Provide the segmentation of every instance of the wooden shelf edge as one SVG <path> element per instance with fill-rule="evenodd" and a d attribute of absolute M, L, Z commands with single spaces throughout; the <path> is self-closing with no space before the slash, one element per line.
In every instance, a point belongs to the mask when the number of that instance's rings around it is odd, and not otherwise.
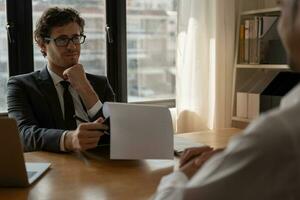
<path fill-rule="evenodd" d="M 238 117 L 235 116 L 233 117 L 232 118 L 233 121 L 237 121 L 241 122 L 250 123 L 251 121 L 251 119 Z"/>
<path fill-rule="evenodd" d="M 262 14 L 276 12 L 280 12 L 281 10 L 281 8 L 279 7 L 276 7 L 272 8 L 260 9 L 245 11 L 240 14 L 243 15 L 249 15 Z"/>
<path fill-rule="evenodd" d="M 265 64 L 238 64 L 237 63 L 236 68 L 241 68 L 256 69 L 283 69 L 287 70 L 290 69 L 288 65 L 283 65 L 279 64 L 281 65 Z"/>

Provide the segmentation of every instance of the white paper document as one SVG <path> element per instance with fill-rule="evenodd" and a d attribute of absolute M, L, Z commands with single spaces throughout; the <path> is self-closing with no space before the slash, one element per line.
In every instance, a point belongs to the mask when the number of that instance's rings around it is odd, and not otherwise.
<path fill-rule="evenodd" d="M 105 111 L 110 113 L 110 132 L 111 136 L 110 147 L 110 158 L 113 159 L 173 159 L 174 156 L 173 151 L 173 129 L 171 117 L 169 109 L 166 107 L 134 104 L 115 103 L 105 103 L 104 106 Z"/>

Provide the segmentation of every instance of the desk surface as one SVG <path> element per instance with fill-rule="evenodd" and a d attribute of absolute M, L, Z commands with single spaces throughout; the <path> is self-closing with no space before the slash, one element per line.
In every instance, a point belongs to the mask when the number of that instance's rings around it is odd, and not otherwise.
<path fill-rule="evenodd" d="M 48 162 L 52 163 L 50 170 L 39 180 L 33 186 L 26 188 L 0 188 L 0 199 L 16 199 L 20 200 L 25 199 L 84 199 L 113 199 L 131 200 L 136 199 L 149 199 L 156 189 L 162 176 L 169 174 L 173 170 L 176 160 L 153 160 L 131 161 L 113 161 L 106 157 L 107 153 L 102 150 L 98 154 L 103 156 L 96 156 L 89 154 L 84 158 L 78 154 L 59 154 L 44 152 L 39 152 L 25 153 L 25 157 L 26 161 L 35 162 Z M 209 131 L 181 134 L 185 137 L 193 139 L 194 141 L 203 143 L 217 148 L 226 146 L 230 137 L 237 134 L 240 130 L 236 129 L 224 129 L 217 131 Z"/>

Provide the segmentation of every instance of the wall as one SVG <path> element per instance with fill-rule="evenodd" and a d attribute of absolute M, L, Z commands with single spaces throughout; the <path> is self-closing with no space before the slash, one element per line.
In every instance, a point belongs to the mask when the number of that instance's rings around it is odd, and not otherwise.
<path fill-rule="evenodd" d="M 278 1 L 280 0 L 237 0 L 239 4 L 240 10 L 244 11 L 249 10 L 259 9 L 268 8 L 276 7 L 278 5 Z"/>
<path fill-rule="evenodd" d="M 267 8 L 272 7 L 276 7 L 278 5 L 279 1 L 280 0 L 265 0 L 263 1 L 264 3 L 264 7 Z"/>

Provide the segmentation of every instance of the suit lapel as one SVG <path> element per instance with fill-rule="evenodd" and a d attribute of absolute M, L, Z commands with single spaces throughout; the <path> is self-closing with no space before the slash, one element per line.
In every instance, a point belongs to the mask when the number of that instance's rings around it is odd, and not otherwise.
<path fill-rule="evenodd" d="M 100 91 L 98 90 L 99 86 L 98 84 L 97 86 L 97 83 L 93 81 L 93 80 L 90 76 L 90 74 L 86 73 L 86 76 L 91 85 L 97 94 L 99 98 L 100 101 L 103 102 L 102 96 L 100 94 L 99 95 L 97 91 Z"/>
<path fill-rule="evenodd" d="M 38 83 L 40 87 L 41 91 L 44 95 L 49 107 L 51 111 L 51 116 L 53 116 L 55 122 L 56 128 L 65 128 L 63 119 L 62 112 L 58 97 L 57 92 L 55 88 L 51 77 L 46 67 L 42 70 L 41 70 L 39 78 Z"/>

